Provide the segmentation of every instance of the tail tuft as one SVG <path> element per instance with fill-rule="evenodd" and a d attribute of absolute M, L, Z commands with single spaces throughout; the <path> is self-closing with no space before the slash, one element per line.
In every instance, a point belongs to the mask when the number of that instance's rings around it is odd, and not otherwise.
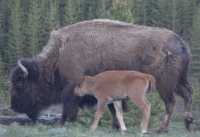
<path fill-rule="evenodd" d="M 148 91 L 152 91 L 154 93 L 158 93 L 157 89 L 156 88 L 156 82 L 155 78 L 151 75 L 148 75 L 147 73 L 146 77 L 149 82 L 149 86 Z"/>

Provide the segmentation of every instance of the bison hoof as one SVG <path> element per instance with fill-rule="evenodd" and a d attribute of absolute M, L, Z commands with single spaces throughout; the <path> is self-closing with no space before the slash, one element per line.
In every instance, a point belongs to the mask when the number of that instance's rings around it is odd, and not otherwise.
<path fill-rule="evenodd" d="M 64 126 L 65 122 L 64 123 L 61 119 L 58 123 L 59 126 L 62 127 Z"/>
<path fill-rule="evenodd" d="M 185 121 L 186 129 L 190 132 L 194 132 L 193 119 L 192 118 L 189 118 L 184 120 Z"/>
<path fill-rule="evenodd" d="M 112 126 L 115 130 L 116 129 L 117 132 L 120 128 L 120 125 L 118 124 L 112 124 Z"/>
<path fill-rule="evenodd" d="M 158 133 L 168 132 L 168 128 L 160 128 L 155 131 Z"/>

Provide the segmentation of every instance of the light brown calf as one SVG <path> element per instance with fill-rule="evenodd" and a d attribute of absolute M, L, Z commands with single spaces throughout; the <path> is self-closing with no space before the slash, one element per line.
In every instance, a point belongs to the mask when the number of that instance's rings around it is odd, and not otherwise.
<path fill-rule="evenodd" d="M 87 76 L 86 76 L 82 79 L 81 83 L 77 85 L 74 91 L 76 95 L 81 96 L 83 96 L 87 94 L 93 95 L 97 98 L 98 102 L 97 110 L 96 111 L 93 124 L 91 127 L 92 130 L 96 130 L 98 122 L 102 115 L 105 106 L 110 103 L 113 103 L 116 110 L 116 115 L 119 121 L 122 132 L 122 134 L 126 133 L 127 130 L 123 120 L 123 113 L 122 109 L 121 100 L 126 98 L 129 97 L 137 106 L 142 112 L 143 116 L 141 124 L 141 133 L 143 134 L 147 132 L 149 118 L 150 116 L 150 109 L 151 105 L 148 101 L 146 97 L 146 93 L 150 90 L 153 92 L 157 92 L 155 84 L 155 80 L 153 76 L 135 71 L 108 71 L 99 74 L 93 77 Z"/>

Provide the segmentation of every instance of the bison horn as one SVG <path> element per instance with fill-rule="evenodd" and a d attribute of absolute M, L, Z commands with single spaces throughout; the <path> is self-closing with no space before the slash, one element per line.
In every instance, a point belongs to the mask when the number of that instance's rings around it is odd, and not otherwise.
<path fill-rule="evenodd" d="M 18 65 L 21 69 L 23 71 L 23 75 L 25 79 L 28 75 L 28 72 L 26 68 L 22 65 L 20 61 L 18 61 Z"/>

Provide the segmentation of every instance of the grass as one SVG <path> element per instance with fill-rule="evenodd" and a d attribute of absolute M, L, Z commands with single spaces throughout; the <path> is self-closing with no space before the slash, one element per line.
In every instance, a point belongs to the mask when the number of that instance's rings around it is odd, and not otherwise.
<path fill-rule="evenodd" d="M 120 131 L 115 130 L 110 126 L 111 120 L 110 112 L 106 108 L 103 116 L 99 124 L 100 125 L 95 131 L 91 131 L 90 128 L 93 120 L 93 116 L 96 109 L 95 108 L 89 111 L 80 111 L 79 114 L 76 125 L 71 124 L 66 122 L 65 127 L 60 127 L 55 125 L 53 126 L 46 126 L 41 124 L 37 124 L 33 126 L 27 125 L 21 126 L 16 123 L 12 123 L 14 124 L 8 126 L 0 125 L 0 137 L 141 137 L 139 130 L 139 125 L 141 121 L 141 113 L 136 113 L 137 109 L 133 109 L 135 113 L 130 112 L 124 115 L 124 120 L 126 125 L 128 129 L 128 133 L 126 135 L 122 135 Z M 200 130 L 192 133 L 190 133 L 185 129 L 184 124 L 182 120 L 183 117 L 181 113 L 175 113 L 173 117 L 171 125 L 168 133 L 164 133 L 158 134 L 155 132 L 155 128 L 161 125 L 162 114 L 154 116 L 151 116 L 150 123 L 148 131 L 149 134 L 144 137 L 200 137 Z M 8 107 L 7 103 L 4 104 L 0 103 L 0 115 L 18 115 L 11 111 Z M 55 106 L 50 109 L 43 112 L 42 113 L 43 116 L 46 112 L 61 113 L 61 107 Z M 153 105 L 156 106 L 155 104 L 162 104 L 154 101 Z M 136 118 L 132 120 L 129 115 Z M 129 126 L 131 125 L 137 125 L 135 126 Z M 154 111 L 152 109 L 152 114 Z M 152 107 L 155 108 L 157 107 Z M 138 121 L 135 120 L 140 120 Z"/>
<path fill-rule="evenodd" d="M 128 124 L 126 120 L 125 119 L 125 123 L 128 129 L 128 133 L 126 135 L 122 135 L 120 131 L 117 131 L 112 128 L 111 127 L 111 121 L 107 121 L 109 119 L 102 118 L 100 123 L 99 124 L 100 126 L 95 130 L 97 131 L 91 131 L 90 129 L 93 119 L 93 115 L 91 116 L 92 120 L 84 120 L 83 118 L 88 117 L 86 118 L 90 117 L 90 114 L 88 111 L 89 114 L 79 116 L 79 117 L 76 124 L 75 125 L 67 122 L 66 123 L 64 127 L 60 127 L 56 125 L 50 126 L 39 124 L 32 126 L 29 125 L 21 126 L 16 123 L 14 123 L 8 126 L 2 125 L 0 125 L 0 137 L 139 137 L 141 136 L 139 130 L 139 124 Z M 161 120 L 149 121 L 151 122 L 150 126 L 148 130 L 149 135 L 145 135 L 145 137 L 200 137 L 200 131 L 195 131 L 197 132 L 190 133 L 185 129 L 181 114 L 178 114 L 173 117 L 171 125 L 168 133 L 164 133 L 158 134 L 155 131 L 155 127 L 157 127 L 161 124 Z M 53 112 L 57 112 L 58 107 L 53 108 L 57 110 L 52 110 Z M 106 123 L 107 124 L 102 124 L 102 120 L 106 121 Z M 128 126 L 130 125 L 137 125 L 135 126 Z M 47 112 L 42 112 L 45 113 Z"/>
<path fill-rule="evenodd" d="M 79 124 L 74 125 L 69 123 L 66 123 L 64 127 L 54 126 L 46 126 L 41 124 L 37 124 L 34 126 L 25 125 L 27 126 L 21 126 L 16 123 L 12 123 L 14 124 L 8 126 L 0 125 L 0 136 L 3 137 L 54 137 L 139 137 L 141 136 L 139 132 L 139 127 L 127 127 L 129 132 L 125 135 L 121 135 L 120 131 L 116 131 L 112 128 L 108 126 L 109 127 L 99 127 L 94 131 L 90 131 L 90 126 L 86 126 Z M 156 134 L 154 130 L 156 130 L 150 127 L 148 130 L 149 135 L 145 135 L 145 137 L 199 137 L 200 135 L 200 131 L 196 131 L 192 133 L 188 133 L 186 129 L 182 127 L 182 122 L 180 127 L 176 122 L 176 126 L 171 128 L 170 129 L 168 133 Z"/>

